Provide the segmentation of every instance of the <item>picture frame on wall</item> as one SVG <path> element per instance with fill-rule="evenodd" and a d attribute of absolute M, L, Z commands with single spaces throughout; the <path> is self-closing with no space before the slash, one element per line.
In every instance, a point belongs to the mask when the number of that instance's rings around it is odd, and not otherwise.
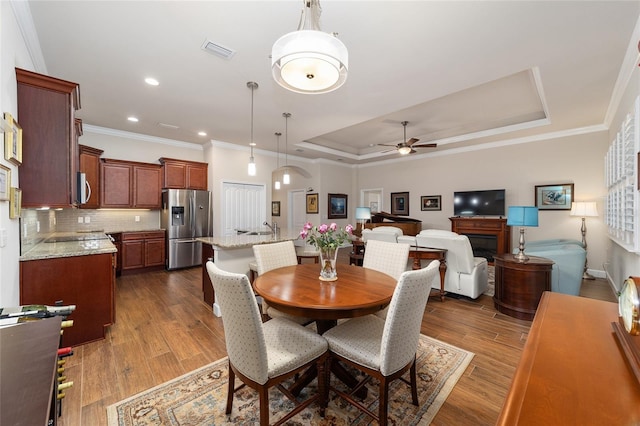
<path fill-rule="evenodd" d="M 319 212 L 319 207 L 318 205 L 319 201 L 318 197 L 318 193 L 312 193 L 310 194 L 306 194 L 306 213 L 309 214 L 318 214 Z"/>
<path fill-rule="evenodd" d="M 348 194 L 333 194 L 329 193 L 328 196 L 328 219 L 346 219 L 348 210 Z"/>
<path fill-rule="evenodd" d="M 271 215 L 274 216 L 280 216 L 280 208 L 281 202 L 279 201 L 272 201 L 272 211 Z"/>
<path fill-rule="evenodd" d="M 22 162 L 22 129 L 12 116 L 10 113 L 4 113 L 4 118 L 10 129 L 4 133 L 5 151 L 5 159 L 19 166 Z"/>
<path fill-rule="evenodd" d="M 421 211 L 441 211 L 441 195 L 432 195 L 430 196 L 421 196 Z"/>
<path fill-rule="evenodd" d="M 22 197 L 20 189 L 15 187 L 11 187 L 10 191 L 10 195 L 9 214 L 10 219 L 15 219 L 21 217 L 21 203 Z"/>
<path fill-rule="evenodd" d="M 11 170 L 3 165 L 0 165 L 0 201 L 6 201 L 10 200 L 11 178 Z"/>
<path fill-rule="evenodd" d="M 379 206 L 378 202 L 373 201 L 371 202 L 370 203 L 370 207 L 371 213 L 377 213 L 379 210 Z"/>
<path fill-rule="evenodd" d="M 565 184 L 539 185 L 535 185 L 535 206 L 540 210 L 570 210 L 573 201 L 574 185 L 573 183 L 567 183 Z"/>
<path fill-rule="evenodd" d="M 409 216 L 409 192 L 396 192 L 391 194 L 391 214 Z"/>

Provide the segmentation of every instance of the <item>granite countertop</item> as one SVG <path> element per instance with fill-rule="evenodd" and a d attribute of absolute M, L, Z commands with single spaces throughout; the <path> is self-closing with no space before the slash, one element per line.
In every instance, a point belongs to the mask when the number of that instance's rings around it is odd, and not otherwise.
<path fill-rule="evenodd" d="M 104 232 L 63 232 L 55 233 L 46 238 L 21 256 L 18 260 L 25 261 L 46 259 L 110 253 L 118 251 L 115 246 Z"/>
<path fill-rule="evenodd" d="M 299 231 L 290 231 L 286 229 L 280 229 L 277 235 L 270 234 L 266 235 L 250 235 L 244 234 L 215 237 L 201 237 L 196 239 L 204 244 L 208 244 L 218 249 L 235 249 L 251 247 L 257 244 L 265 244 L 285 241 L 296 240 L 299 236 Z"/>

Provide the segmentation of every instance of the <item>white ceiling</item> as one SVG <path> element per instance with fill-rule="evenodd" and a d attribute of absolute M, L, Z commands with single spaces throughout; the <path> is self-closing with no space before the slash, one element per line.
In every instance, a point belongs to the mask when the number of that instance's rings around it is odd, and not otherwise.
<path fill-rule="evenodd" d="M 580 129 L 604 125 L 626 53 L 634 48 L 640 1 L 322 1 L 321 29 L 336 33 L 349 49 L 349 75 L 344 87 L 323 95 L 304 95 L 286 91 L 271 79 L 270 54 L 274 40 L 297 28 L 303 1 L 28 1 L 45 64 L 34 55 L 37 71 L 80 84 L 82 107 L 78 114 L 85 124 L 198 144 L 216 140 L 248 147 L 250 140 L 251 92 L 246 83 L 254 80 L 260 85 L 254 94 L 254 138 L 258 150 L 276 151 L 276 131 L 285 132 L 284 112 L 290 112 L 288 139 L 289 155 L 360 163 L 398 156 L 375 144 L 396 144 L 403 140 L 401 121 L 409 121 L 406 136 L 439 143 L 437 149 L 421 149 L 419 153 L 438 153 L 503 139 L 536 138 L 540 134 L 570 133 Z M 237 51 L 231 59 L 223 59 L 200 49 L 206 39 Z M 151 75 L 161 83 L 153 88 L 142 81 Z M 138 116 L 138 124 L 126 121 L 128 115 Z M 206 138 L 196 135 L 201 130 L 208 132 Z M 174 125 L 177 129 L 162 127 L 159 123 Z M 284 134 L 280 141 L 281 153 L 285 143 Z"/>

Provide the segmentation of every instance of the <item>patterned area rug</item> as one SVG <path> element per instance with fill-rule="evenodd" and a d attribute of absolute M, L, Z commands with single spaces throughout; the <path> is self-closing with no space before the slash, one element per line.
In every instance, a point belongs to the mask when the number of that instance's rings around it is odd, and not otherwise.
<path fill-rule="evenodd" d="M 494 296 L 495 290 L 494 283 L 495 285 L 495 270 L 493 265 L 488 265 L 488 287 L 486 291 L 482 294 L 492 297 Z"/>
<path fill-rule="evenodd" d="M 108 426 L 157 425 L 213 425 L 258 424 L 259 406 L 256 392 L 246 386 L 235 394 L 232 413 L 228 417 L 225 413 L 228 365 L 226 357 L 213 363 L 107 407 Z M 409 386 L 397 379 L 390 387 L 389 406 L 390 424 L 415 425 L 429 425 L 475 354 L 421 334 L 417 358 L 419 407 L 412 405 Z M 329 405 L 324 419 L 319 416 L 317 406 L 313 404 L 289 421 L 287 425 L 369 425 L 373 419 L 364 415 L 331 392 Z M 292 403 L 277 390 L 271 389 L 270 394 L 270 422 L 274 422 L 292 408 Z M 364 402 L 372 411 L 377 412 L 377 385 L 370 385 L 368 395 Z M 306 398 L 308 392 L 316 392 L 315 379 L 301 394 L 301 398 Z"/>

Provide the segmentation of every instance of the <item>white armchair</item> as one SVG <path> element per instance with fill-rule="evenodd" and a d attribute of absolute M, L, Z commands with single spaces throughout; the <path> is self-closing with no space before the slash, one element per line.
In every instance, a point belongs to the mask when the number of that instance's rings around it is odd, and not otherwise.
<path fill-rule="evenodd" d="M 369 240 L 374 240 L 397 243 L 398 241 L 398 237 L 403 235 L 402 229 L 392 226 L 381 226 L 371 229 L 362 229 L 362 238 L 365 243 Z"/>
<path fill-rule="evenodd" d="M 446 249 L 446 271 L 444 287 L 445 291 L 469 297 L 475 299 L 488 289 L 488 263 L 486 259 L 481 257 L 474 257 L 470 242 L 467 236 L 458 234 L 450 231 L 429 229 L 421 231 L 416 237 L 416 246 Z"/>

